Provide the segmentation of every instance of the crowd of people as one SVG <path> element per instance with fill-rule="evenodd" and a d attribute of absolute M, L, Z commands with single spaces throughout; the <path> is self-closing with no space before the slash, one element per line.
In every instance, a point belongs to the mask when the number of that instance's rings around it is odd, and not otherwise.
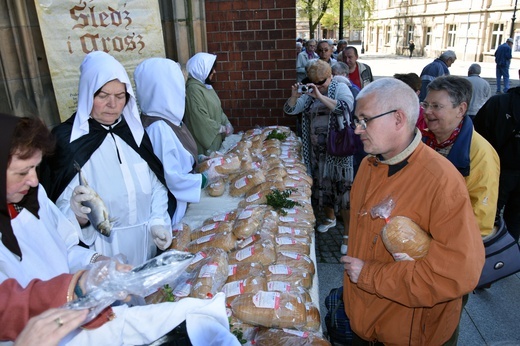
<path fill-rule="evenodd" d="M 497 94 L 492 96 L 490 84 L 480 76 L 482 67 L 476 63 L 470 65 L 466 77 L 450 75 L 449 67 L 457 60 L 455 52 L 448 50 L 424 67 L 420 75 L 414 73 L 396 74 L 392 77 L 374 80 L 369 66 L 359 62 L 356 48 L 345 43 L 343 50 L 336 53 L 336 63 L 321 55 L 307 62 L 307 79 L 298 79 L 284 108 L 287 114 L 302 114 L 302 141 L 308 145 L 309 163 L 315 162 L 309 171 L 314 180 L 316 207 L 324 210 L 325 218 L 316 231 L 325 231 L 336 225 L 335 214 L 340 207 L 347 207 L 347 216 L 342 213 L 347 243 L 341 248 L 344 270 L 344 298 L 346 310 L 354 335 L 354 345 L 413 344 L 457 345 L 461 312 L 468 300 L 468 293 L 474 290 L 479 280 L 485 260 L 483 241 L 494 233 L 502 217 L 509 231 L 518 242 L 520 235 L 520 165 L 520 135 L 520 87 L 509 88 L 508 70 L 511 58 L 512 38 L 496 49 L 497 77 Z M 342 193 L 347 206 L 336 200 L 332 207 L 322 197 L 327 189 L 322 183 L 330 176 L 315 167 L 325 167 L 329 155 L 323 145 L 327 136 L 325 124 L 336 117 L 339 100 L 320 113 L 311 110 L 323 104 L 323 97 L 331 98 L 330 89 L 315 88 L 318 79 L 313 72 L 320 60 L 330 66 L 337 81 L 360 89 L 355 99 L 355 108 L 345 125 L 353 128 L 363 142 L 363 158 L 353 180 L 348 169 L 343 176 L 332 178 L 332 187 L 337 183 L 346 188 Z M 407 216 L 427 233 L 430 241 L 428 253 L 418 261 L 405 253 L 389 253 L 379 235 L 390 216 Z M 387 219 L 374 217 L 373 210 L 390 197 L 395 204 Z M 313 93 L 298 93 L 298 83 L 308 83 L 314 87 Z M 356 156 L 332 158 L 348 162 L 356 162 Z M 326 158 L 322 166 L 314 164 L 319 155 Z M 416 45 L 410 40 L 409 51 L 411 58 Z M 504 93 L 501 92 L 500 76 L 504 78 Z"/>

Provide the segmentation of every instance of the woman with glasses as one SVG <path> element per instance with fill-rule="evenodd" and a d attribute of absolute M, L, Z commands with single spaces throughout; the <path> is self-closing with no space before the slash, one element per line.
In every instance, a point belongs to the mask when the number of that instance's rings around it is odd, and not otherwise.
<path fill-rule="evenodd" d="M 325 211 L 325 221 L 316 229 L 320 232 L 326 232 L 331 228 L 336 226 L 336 212 L 340 211 L 343 221 L 345 230 L 344 237 L 344 246 L 340 249 L 346 254 L 348 237 L 350 189 L 353 179 L 353 156 L 343 157 L 328 155 L 326 146 L 330 116 L 335 115 L 340 129 L 350 125 L 350 113 L 353 109 L 354 98 L 348 86 L 333 79 L 330 65 L 322 60 L 315 60 L 310 62 L 307 68 L 308 79 L 312 82 L 305 85 L 307 92 L 302 92 L 300 83 L 292 85 L 292 92 L 291 96 L 284 105 L 284 110 L 287 114 L 294 115 L 302 113 L 302 130 L 303 154 L 309 173 L 313 178 L 313 200 L 314 206 Z"/>
<path fill-rule="evenodd" d="M 297 78 L 297 82 L 300 82 L 307 77 L 306 69 L 308 62 L 314 59 L 320 58 L 316 52 L 317 45 L 317 41 L 315 39 L 311 39 L 305 43 L 305 48 L 297 57 L 296 66 Z"/>
<path fill-rule="evenodd" d="M 423 142 L 448 159 L 459 171 L 465 179 L 475 215 L 479 224 L 481 235 L 486 236 L 492 233 L 496 214 L 498 194 L 498 185 L 500 170 L 498 155 L 491 145 L 478 133 L 474 129 L 472 121 L 466 114 L 472 93 L 472 85 L 466 78 L 454 76 L 443 76 L 435 79 L 428 85 L 428 92 L 422 106 L 427 127 L 423 132 Z"/>

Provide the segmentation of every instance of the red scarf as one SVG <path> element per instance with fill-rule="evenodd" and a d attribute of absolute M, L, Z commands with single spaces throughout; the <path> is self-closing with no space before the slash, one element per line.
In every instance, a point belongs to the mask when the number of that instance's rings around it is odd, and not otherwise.
<path fill-rule="evenodd" d="M 436 150 L 445 148 L 453 144 L 455 141 L 461 130 L 463 122 L 463 118 L 461 121 L 451 134 L 449 138 L 444 141 L 440 143 L 438 143 L 436 138 L 434 134 L 428 129 L 421 130 L 423 137 L 425 137 L 425 144 L 426 144 L 430 147 Z"/>
<path fill-rule="evenodd" d="M 8 211 L 11 219 L 13 219 L 17 217 L 19 213 L 18 211 L 12 203 L 8 203 Z"/>

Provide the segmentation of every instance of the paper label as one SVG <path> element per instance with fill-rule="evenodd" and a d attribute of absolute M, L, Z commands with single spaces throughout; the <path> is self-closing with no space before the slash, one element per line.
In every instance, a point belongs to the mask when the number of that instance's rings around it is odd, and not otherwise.
<path fill-rule="evenodd" d="M 252 178 L 252 176 L 248 176 L 241 178 L 236 181 L 234 185 L 236 189 L 240 189 L 246 186 L 250 178 Z"/>
<path fill-rule="evenodd" d="M 251 217 L 253 212 L 253 210 L 251 209 L 244 209 L 240 214 L 238 218 L 242 220 L 242 219 L 246 219 Z"/>
<path fill-rule="evenodd" d="M 297 221 L 296 218 L 292 217 L 282 216 L 280 216 L 279 220 L 286 223 L 295 223 Z"/>
<path fill-rule="evenodd" d="M 176 296 L 179 297 L 186 297 L 190 294 L 192 285 L 192 282 L 189 280 L 185 282 L 179 284 L 172 293 Z"/>
<path fill-rule="evenodd" d="M 279 226 L 278 229 L 278 233 L 281 234 L 301 235 L 305 235 L 305 233 L 299 229 L 294 228 L 285 226 Z"/>
<path fill-rule="evenodd" d="M 285 275 L 289 275 L 292 273 L 292 269 L 289 266 L 281 264 L 279 265 L 271 265 L 268 267 L 269 271 L 273 274 Z"/>
<path fill-rule="evenodd" d="M 267 284 L 268 291 L 288 292 L 290 292 L 291 288 L 291 284 L 287 282 L 277 281 L 269 281 Z"/>
<path fill-rule="evenodd" d="M 218 264 L 213 262 L 214 263 L 208 263 L 202 266 L 199 273 L 199 278 L 208 277 L 213 277 L 216 273 L 218 268 Z"/>
<path fill-rule="evenodd" d="M 255 252 L 254 246 L 250 246 L 248 247 L 238 251 L 237 252 L 235 255 L 236 260 L 241 261 L 252 256 Z"/>
<path fill-rule="evenodd" d="M 291 245 L 296 244 L 296 240 L 294 238 L 286 237 L 276 237 L 275 239 L 277 244 L 280 245 Z"/>
<path fill-rule="evenodd" d="M 218 228 L 219 224 L 218 222 L 210 224 L 209 224 L 202 227 L 200 229 L 202 232 L 206 232 L 212 230 L 214 230 Z"/>
<path fill-rule="evenodd" d="M 234 276 L 236 273 L 237 269 L 237 265 L 235 264 L 231 265 L 228 265 L 228 276 Z"/>
<path fill-rule="evenodd" d="M 243 248 L 251 244 L 256 240 L 257 240 L 257 236 L 253 235 L 253 236 L 247 238 L 236 243 L 239 248 Z"/>
<path fill-rule="evenodd" d="M 258 293 L 253 296 L 253 303 L 256 307 L 261 308 L 266 308 L 279 309 L 280 305 L 280 293 L 278 292 L 273 292 L 259 291 Z"/>
<path fill-rule="evenodd" d="M 214 239 L 216 235 L 216 234 L 212 233 L 214 234 L 210 234 L 197 239 L 196 242 L 196 244 L 202 244 L 210 241 Z"/>
<path fill-rule="evenodd" d="M 255 201 L 261 198 L 261 194 L 260 193 L 256 193 L 246 198 L 246 202 L 250 203 Z"/>
<path fill-rule="evenodd" d="M 231 297 L 245 293 L 244 292 L 244 280 L 238 280 L 240 281 L 236 281 L 228 283 L 223 286 L 222 291 L 223 292 L 225 293 L 226 297 Z"/>
<path fill-rule="evenodd" d="M 296 330 L 283 328 L 283 331 L 289 334 L 290 334 L 304 338 L 308 338 L 309 334 L 309 332 L 300 331 Z"/>
<path fill-rule="evenodd" d="M 285 256 L 290 258 L 300 260 L 302 256 L 299 253 L 295 252 L 285 251 L 280 252 Z"/>

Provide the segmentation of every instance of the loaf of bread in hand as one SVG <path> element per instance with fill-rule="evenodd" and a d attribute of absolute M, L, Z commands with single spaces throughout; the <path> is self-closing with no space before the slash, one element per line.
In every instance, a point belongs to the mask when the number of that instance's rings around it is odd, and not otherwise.
<path fill-rule="evenodd" d="M 392 254 L 399 253 L 405 253 L 413 259 L 419 259 L 425 256 L 428 252 L 431 236 L 423 230 L 413 221 L 409 218 L 401 216 L 395 216 L 390 219 L 381 232 L 383 242 L 388 251 Z"/>

